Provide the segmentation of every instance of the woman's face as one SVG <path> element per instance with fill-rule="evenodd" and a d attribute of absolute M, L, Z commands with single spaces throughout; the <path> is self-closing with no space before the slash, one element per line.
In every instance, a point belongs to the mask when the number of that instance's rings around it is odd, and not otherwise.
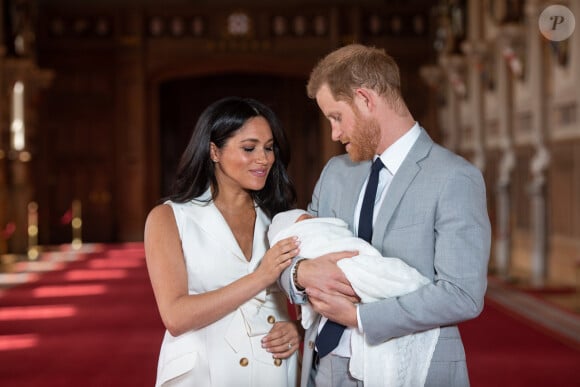
<path fill-rule="evenodd" d="M 231 137 L 227 141 L 221 149 L 212 143 L 210 153 L 216 167 L 215 172 L 220 191 L 229 187 L 233 189 L 256 190 L 261 190 L 265 185 L 270 170 L 275 160 L 273 136 L 269 125 L 264 117 L 252 117 Z"/>

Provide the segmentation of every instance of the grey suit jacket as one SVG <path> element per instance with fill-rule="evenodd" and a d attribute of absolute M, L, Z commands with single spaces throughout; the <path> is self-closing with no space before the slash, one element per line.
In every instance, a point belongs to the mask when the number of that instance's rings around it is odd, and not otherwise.
<path fill-rule="evenodd" d="M 441 326 L 440 335 L 426 381 L 426 386 L 468 386 L 469 382 L 463 345 L 456 324 L 477 317 L 482 310 L 487 283 L 487 268 L 490 249 L 491 233 L 486 201 L 485 185 L 480 171 L 462 158 L 434 143 L 423 128 L 419 137 L 393 178 L 375 222 L 372 243 L 385 256 L 399 257 L 433 282 L 404 296 L 361 305 L 359 310 L 362 326 L 368 343 L 380 343 L 392 338 Z M 342 218 L 353 229 L 354 210 L 363 184 L 369 174 L 370 162 L 354 163 L 345 154 L 331 159 L 324 168 L 317 183 L 308 210 L 316 216 Z M 306 333 L 301 386 L 307 387 L 317 323 Z M 281 275 L 280 283 L 293 301 L 299 301 L 300 297 L 293 293 L 290 283 L 290 269 Z"/>

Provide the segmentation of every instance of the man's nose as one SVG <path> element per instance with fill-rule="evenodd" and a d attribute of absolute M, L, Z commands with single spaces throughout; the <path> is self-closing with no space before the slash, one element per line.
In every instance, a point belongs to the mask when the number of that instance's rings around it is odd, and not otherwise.
<path fill-rule="evenodd" d="M 332 141 L 339 141 L 341 133 L 341 131 L 334 125 L 332 125 L 331 130 L 331 137 Z"/>

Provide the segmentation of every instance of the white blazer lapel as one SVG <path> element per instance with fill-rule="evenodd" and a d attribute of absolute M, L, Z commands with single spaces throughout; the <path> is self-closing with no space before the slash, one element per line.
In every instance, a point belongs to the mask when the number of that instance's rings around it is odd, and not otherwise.
<path fill-rule="evenodd" d="M 259 265 L 266 251 L 269 247 L 266 234 L 267 229 L 271 222 L 271 221 L 263 211 L 256 205 L 256 219 L 254 228 L 253 247 L 251 260 L 249 264 L 248 272 L 254 272 Z M 253 298 L 261 302 L 265 302 L 268 293 L 268 289 L 264 289 Z"/>
<path fill-rule="evenodd" d="M 254 271 L 259 264 L 269 246 L 267 241 L 266 232 L 268 227 L 271 222 L 267 216 L 260 208 L 256 206 L 256 219 L 254 229 L 253 245 L 252 258 L 250 262 L 250 266 L 249 270 Z"/>
<path fill-rule="evenodd" d="M 213 201 L 207 203 L 203 202 L 194 201 L 193 204 L 196 208 L 194 221 L 208 234 L 208 237 L 212 238 L 219 242 L 219 244 L 230 251 L 233 255 L 242 260 L 247 261 L 227 223 L 215 205 Z"/>

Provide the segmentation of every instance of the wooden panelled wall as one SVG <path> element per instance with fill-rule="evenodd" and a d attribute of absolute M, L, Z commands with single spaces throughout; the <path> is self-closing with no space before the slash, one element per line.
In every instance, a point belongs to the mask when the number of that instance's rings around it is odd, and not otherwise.
<path fill-rule="evenodd" d="M 327 159 L 344 150 L 330 140 L 330 133 L 316 106 L 305 94 L 305 83 L 312 67 L 323 55 L 345 43 L 362 42 L 386 48 L 399 62 L 402 72 L 404 93 L 416 116 L 435 138 L 439 138 L 434 106 L 436 95 L 418 75 L 420 66 L 434 58 L 430 38 L 430 1 L 356 1 L 284 2 L 250 1 L 241 7 L 238 2 L 142 1 L 52 1 L 29 1 L 35 5 L 35 50 L 29 61 L 53 74 L 52 83 L 26 105 L 37 114 L 36 131 L 29 133 L 30 175 L 26 183 L 39 207 L 39 243 L 46 245 L 71 242 L 71 230 L 65 216 L 76 198 L 82 202 L 83 238 L 84 242 L 116 242 L 141 240 L 146 213 L 165 193 L 169 172 L 183 148 L 183 140 L 200 110 L 216 98 L 233 93 L 257 96 L 272 105 L 283 121 L 292 143 L 293 159 L 290 170 L 298 188 L 300 206 L 305 206 L 320 171 Z M 25 229 L 18 229 L 20 234 L 9 241 L 9 249 L 16 253 L 26 250 Z M 27 223 L 21 214 L 18 223 Z M 12 189 L 8 180 L 3 186 Z"/>

